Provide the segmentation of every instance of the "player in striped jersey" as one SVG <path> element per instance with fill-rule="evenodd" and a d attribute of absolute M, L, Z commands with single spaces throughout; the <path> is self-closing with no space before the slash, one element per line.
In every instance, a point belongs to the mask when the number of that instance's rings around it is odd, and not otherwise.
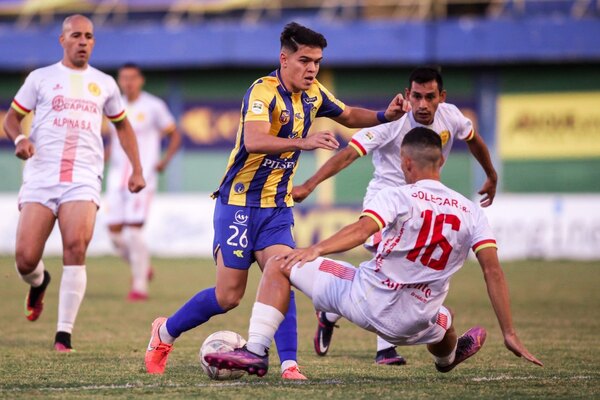
<path fill-rule="evenodd" d="M 95 43 L 92 22 L 81 14 L 65 18 L 59 40 L 65 52 L 61 62 L 31 72 L 15 97 L 4 123 L 4 131 L 15 143 L 17 157 L 26 160 L 18 203 L 20 212 L 16 244 L 16 267 L 22 279 L 31 286 L 26 301 L 26 317 L 31 321 L 37 320 L 42 312 L 44 294 L 51 278 L 41 259 L 45 243 L 58 219 L 63 246 L 63 271 L 59 294 L 58 321 L 54 349 L 61 352 L 71 352 L 71 335 L 78 310 L 85 293 L 87 279 L 85 265 L 86 250 L 92 236 L 99 200 L 104 163 L 101 133 L 102 115 L 106 115 L 116 127 L 121 145 L 133 167 L 128 180 L 128 187 L 131 192 L 139 192 L 145 185 L 135 135 L 128 121 L 118 88 L 113 78 L 87 64 Z M 21 122 L 24 116 L 35 109 L 31 134 L 28 139 L 21 132 Z"/>
<path fill-rule="evenodd" d="M 489 297 L 501 329 L 506 347 L 516 355 L 542 367 L 541 362 L 526 349 L 517 335 L 512 321 L 508 289 L 497 255 L 497 247 L 487 220 L 480 207 L 440 182 L 440 168 L 443 162 L 441 138 L 429 128 L 417 127 L 406 134 L 401 145 L 401 165 L 407 185 L 383 188 L 373 199 L 358 221 L 342 229 L 331 237 L 305 249 L 296 249 L 269 260 L 262 278 L 250 321 L 247 346 L 230 352 L 206 354 L 205 359 L 212 366 L 238 369 L 262 376 L 268 372 L 268 349 L 288 307 L 290 286 L 294 286 L 310 298 L 316 309 L 333 312 L 397 345 L 425 344 L 433 356 L 436 370 L 447 373 L 480 350 L 486 338 L 486 329 L 475 326 L 458 338 L 454 325 L 455 314 L 443 305 L 449 290 L 451 276 L 461 269 L 471 248 L 481 265 Z M 376 255 L 356 268 L 349 264 L 321 257 L 328 254 L 343 252 L 361 245 L 370 236 L 380 231 L 384 237 Z"/>
<path fill-rule="evenodd" d="M 408 105 L 399 94 L 394 98 L 386 110 L 379 112 L 347 106 L 333 96 L 316 78 L 327 42 L 322 35 L 295 23 L 289 23 L 281 34 L 280 68 L 269 75 L 259 79 L 249 88 L 242 102 L 240 123 L 235 146 L 230 157 L 225 175 L 219 188 L 214 194 L 216 201 L 214 220 L 214 255 L 217 265 L 216 287 L 203 290 L 169 318 L 157 318 L 153 324 L 151 339 L 146 356 L 146 366 L 149 373 L 162 373 L 174 341 L 180 334 L 205 322 L 214 315 L 221 314 L 237 306 L 245 291 L 249 267 L 255 260 L 263 268 L 269 258 L 295 247 L 292 231 L 293 224 L 291 187 L 301 151 L 320 148 L 334 150 L 339 146 L 332 132 L 317 132 L 309 135 L 310 126 L 316 117 L 328 117 L 348 127 L 364 127 L 399 119 L 408 109 Z M 295 305 L 292 293 L 290 310 L 276 337 L 283 379 L 307 379 L 297 370 L 297 345 Z"/>
<path fill-rule="evenodd" d="M 400 148 L 404 135 L 415 127 L 424 126 L 436 132 L 442 140 L 442 149 L 445 161 L 449 156 L 452 145 L 456 139 L 467 141 L 469 150 L 481 165 L 488 178 L 479 193 L 485 195 L 481 201 L 481 205 L 486 207 L 492 204 L 496 190 L 497 175 L 491 160 L 488 149 L 481 137 L 475 132 L 472 122 L 462 114 L 456 106 L 445 102 L 446 96 L 441 75 L 437 70 L 430 68 L 417 68 L 411 73 L 405 95 L 411 106 L 411 112 L 397 121 L 361 130 L 354 135 L 348 146 L 326 162 L 316 173 L 303 184 L 293 189 L 292 194 L 295 201 L 301 202 L 313 191 L 320 182 L 336 174 L 360 157 L 371 154 L 374 167 L 374 175 L 369 183 L 363 202 L 363 207 L 368 207 L 370 202 L 382 189 L 406 184 L 405 178 L 400 166 Z M 340 317 L 333 314 L 319 312 L 317 329 L 314 340 L 316 354 L 324 356 L 328 351 L 335 323 Z M 393 345 L 378 337 L 376 360 L 377 364 L 390 365 L 402 365 L 406 362 L 396 351 Z M 376 250 L 381 237 L 379 233 L 367 241 L 366 247 L 372 251 Z"/>

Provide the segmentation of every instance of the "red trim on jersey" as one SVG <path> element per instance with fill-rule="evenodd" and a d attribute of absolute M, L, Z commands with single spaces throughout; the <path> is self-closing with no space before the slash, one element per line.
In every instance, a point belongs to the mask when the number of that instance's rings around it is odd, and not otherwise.
<path fill-rule="evenodd" d="M 489 239 L 487 240 L 483 240 L 479 242 L 476 243 L 472 248 L 475 253 L 479 247 L 486 245 L 492 245 L 495 247 L 497 247 L 497 243 L 496 242 L 494 239 Z"/>
<path fill-rule="evenodd" d="M 377 213 L 375 211 L 371 210 L 368 209 L 363 211 L 362 215 L 368 214 L 370 216 L 375 217 L 382 229 L 386 226 L 385 220 Z"/>
<path fill-rule="evenodd" d="M 108 119 L 114 122 L 117 122 L 124 118 L 125 110 L 121 111 L 121 112 L 114 116 L 107 116 Z"/>
<path fill-rule="evenodd" d="M 351 139 L 350 143 L 356 146 L 361 152 L 363 156 L 367 154 L 367 152 L 364 147 L 363 147 L 361 143 L 360 143 L 354 139 Z"/>
<path fill-rule="evenodd" d="M 333 275 L 341 279 L 353 281 L 357 269 L 344 266 L 331 260 L 325 259 L 320 263 L 319 270 Z"/>
<path fill-rule="evenodd" d="M 438 312 L 436 323 L 437 324 L 445 330 L 447 330 L 448 318 L 445 314 L 439 313 Z"/>
<path fill-rule="evenodd" d="M 31 110 L 27 108 L 22 105 L 15 99 L 13 99 L 13 103 L 19 107 L 21 109 L 27 113 L 29 113 Z"/>
<path fill-rule="evenodd" d="M 79 136 L 79 132 L 76 130 L 68 130 L 66 136 L 60 163 L 60 182 L 72 182 L 73 178 L 74 162 L 75 162 L 77 146 Z"/>

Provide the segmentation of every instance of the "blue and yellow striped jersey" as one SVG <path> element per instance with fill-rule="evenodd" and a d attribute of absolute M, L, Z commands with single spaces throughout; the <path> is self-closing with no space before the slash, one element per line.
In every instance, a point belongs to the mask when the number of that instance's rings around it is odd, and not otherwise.
<path fill-rule="evenodd" d="M 293 207 L 293 200 L 290 193 L 292 188 L 292 179 L 297 168 L 300 151 L 269 155 L 248 153 L 244 145 L 244 122 L 249 121 L 263 121 L 271 123 L 269 135 L 292 139 L 294 138 L 305 138 L 315 117 L 337 117 L 343 112 L 345 105 L 339 101 L 323 86 L 316 79 L 308 90 L 296 93 L 288 91 L 279 77 L 279 69 L 267 76 L 259 79 L 247 90 L 241 109 L 241 116 L 235 146 L 231 153 L 225 175 L 219 189 L 214 195 L 220 197 L 223 203 L 233 205 L 268 208 L 273 207 Z"/>

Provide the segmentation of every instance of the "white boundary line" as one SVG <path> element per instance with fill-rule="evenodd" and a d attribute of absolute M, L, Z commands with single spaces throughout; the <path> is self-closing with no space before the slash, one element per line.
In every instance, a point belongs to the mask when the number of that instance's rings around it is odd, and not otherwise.
<path fill-rule="evenodd" d="M 541 376 L 520 376 L 498 375 L 500 376 L 482 377 L 478 377 L 469 379 L 474 382 L 479 382 L 502 381 L 516 381 L 539 380 L 590 380 L 595 378 L 591 376 L 569 376 L 565 377 L 559 376 L 547 376 L 549 377 Z"/>

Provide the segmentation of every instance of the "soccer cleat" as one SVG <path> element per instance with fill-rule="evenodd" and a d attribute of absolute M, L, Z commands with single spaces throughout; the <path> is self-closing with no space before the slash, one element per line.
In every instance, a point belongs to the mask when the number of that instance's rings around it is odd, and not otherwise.
<path fill-rule="evenodd" d="M 321 356 L 325 356 L 327 353 L 329 348 L 333 333 L 333 329 L 337 327 L 334 323 L 327 320 L 325 312 L 317 311 L 318 326 L 314 338 L 314 348 L 317 355 Z"/>
<path fill-rule="evenodd" d="M 375 360 L 376 364 L 381 365 L 406 365 L 406 360 L 402 356 L 398 354 L 395 347 L 390 347 L 383 350 L 378 351 Z"/>
<path fill-rule="evenodd" d="M 172 351 L 173 345 L 161 341 L 159 333 L 159 328 L 166 322 L 167 318 L 165 317 L 159 317 L 154 320 L 152 324 L 151 336 L 145 355 L 145 363 L 147 372 L 151 374 L 163 374 L 165 369 L 169 353 Z"/>
<path fill-rule="evenodd" d="M 255 374 L 259 377 L 264 376 L 268 370 L 268 352 L 264 356 L 260 356 L 246 349 L 246 345 L 242 347 L 229 352 L 211 353 L 205 355 L 204 360 L 210 365 L 222 369 L 231 369 L 247 371 L 250 375 Z"/>
<path fill-rule="evenodd" d="M 301 373 L 297 365 L 294 365 L 284 370 L 281 375 L 282 379 L 287 380 L 309 380 L 306 376 Z"/>
<path fill-rule="evenodd" d="M 436 369 L 440 372 L 445 373 L 450 371 L 456 367 L 459 364 L 477 353 L 482 347 L 486 338 L 486 330 L 482 327 L 477 326 L 470 329 L 458 338 L 455 358 L 454 362 L 447 366 L 440 366 L 435 363 Z"/>
<path fill-rule="evenodd" d="M 40 316 L 43 310 L 44 304 L 43 300 L 47 287 L 50 282 L 51 278 L 49 272 L 44 269 L 44 276 L 42 284 L 38 287 L 30 287 L 30 288 L 25 300 L 25 315 L 28 320 L 33 322 L 37 320 Z"/>
<path fill-rule="evenodd" d="M 127 301 L 132 302 L 140 302 L 147 301 L 149 296 L 145 293 L 143 293 L 131 290 L 128 295 L 127 297 Z"/>
<path fill-rule="evenodd" d="M 70 353 L 76 351 L 72 348 L 71 341 L 71 334 L 67 332 L 60 331 L 56 333 L 54 346 L 54 350 L 61 353 Z"/>

